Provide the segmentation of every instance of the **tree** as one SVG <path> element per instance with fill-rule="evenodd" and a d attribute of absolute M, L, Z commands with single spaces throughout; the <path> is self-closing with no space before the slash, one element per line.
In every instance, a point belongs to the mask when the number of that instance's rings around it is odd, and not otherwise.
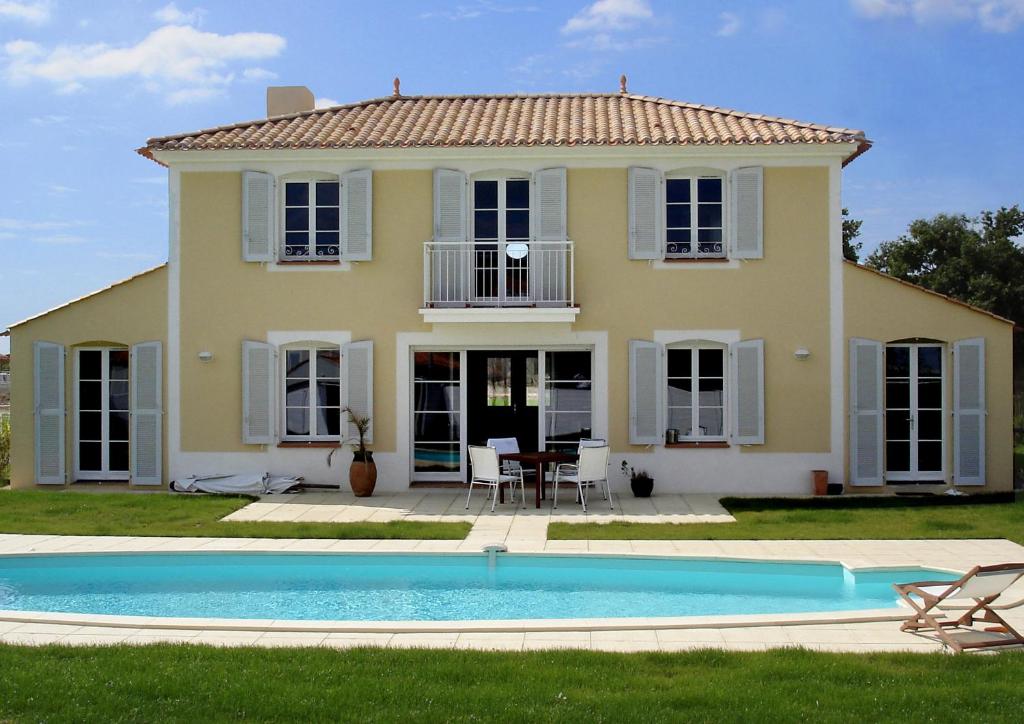
<path fill-rule="evenodd" d="M 993 212 L 986 211 L 977 216 L 940 214 L 930 219 L 919 219 L 911 223 L 906 234 L 893 241 L 884 242 L 866 260 L 867 265 L 886 273 L 987 310 L 1020 323 L 1024 321 L 1024 246 L 1019 242 L 1024 230 L 1024 210 L 1016 205 Z"/>
<path fill-rule="evenodd" d="M 842 221 L 843 253 L 845 258 L 854 262 L 858 262 L 860 253 L 862 247 L 862 243 L 853 244 L 853 240 L 860 235 L 860 231 L 863 221 L 855 219 L 849 218 L 849 210 L 843 207 L 842 212 Z"/>

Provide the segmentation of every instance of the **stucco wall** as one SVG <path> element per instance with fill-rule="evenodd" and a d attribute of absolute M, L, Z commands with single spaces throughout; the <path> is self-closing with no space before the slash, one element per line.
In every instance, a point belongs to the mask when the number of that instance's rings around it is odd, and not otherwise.
<path fill-rule="evenodd" d="M 947 345 L 947 351 L 956 340 L 983 336 L 986 344 L 986 399 L 988 414 L 986 422 L 986 491 L 1012 490 L 1012 324 L 852 264 L 844 264 L 845 328 L 847 338 L 858 337 L 886 342 L 916 338 L 941 341 Z M 951 413 L 953 402 L 952 372 L 947 354 L 946 410 Z M 951 476 L 953 468 L 953 438 L 949 434 L 946 449 L 946 471 Z M 869 487 L 856 487 L 857 492 L 880 491 Z"/>
<path fill-rule="evenodd" d="M 128 346 L 139 342 L 160 340 L 166 346 L 167 332 L 167 268 L 161 267 L 15 327 L 11 331 L 12 486 L 17 488 L 32 487 L 34 480 L 33 397 L 33 342 L 39 340 L 65 345 L 66 467 L 70 479 L 73 471 L 73 355 L 75 347 L 95 345 Z M 166 408 L 166 374 L 164 395 Z M 166 424 L 164 432 L 166 451 Z"/>
<path fill-rule="evenodd" d="M 571 168 L 568 172 L 567 228 L 576 250 L 576 289 L 581 312 L 575 325 L 561 325 L 562 334 L 594 331 L 608 333 L 609 439 L 613 448 L 649 458 L 648 450 L 628 446 L 628 339 L 653 339 L 655 330 L 737 330 L 742 338 L 765 338 L 766 400 L 766 444 L 748 449 L 758 453 L 829 453 L 829 395 L 828 168 L 824 166 L 766 168 L 764 186 L 765 259 L 725 264 L 655 264 L 627 259 L 626 168 Z M 182 172 L 181 177 L 181 440 L 183 453 L 254 453 L 262 448 L 241 443 L 241 343 L 244 338 L 266 340 L 269 332 L 346 330 L 356 339 L 372 339 L 375 346 L 374 388 L 375 451 L 396 452 L 396 426 L 407 422 L 395 405 L 397 385 L 395 368 L 396 334 L 432 332 L 432 326 L 421 321 L 422 242 L 432 237 L 432 173 L 428 170 L 376 170 L 373 177 L 374 260 L 339 269 L 290 271 L 293 267 L 242 262 L 240 255 L 241 178 L 237 172 Z M 505 344 L 531 344 L 530 325 L 510 323 L 499 336 Z M 794 360 L 793 351 L 802 346 L 812 351 L 809 361 Z M 661 450 L 676 463 L 692 452 Z M 214 352 L 214 360 L 202 363 L 196 356 L 201 349 Z M 717 451 L 698 451 L 702 455 L 726 461 Z M 305 451 L 289 451 L 298 466 Z"/>

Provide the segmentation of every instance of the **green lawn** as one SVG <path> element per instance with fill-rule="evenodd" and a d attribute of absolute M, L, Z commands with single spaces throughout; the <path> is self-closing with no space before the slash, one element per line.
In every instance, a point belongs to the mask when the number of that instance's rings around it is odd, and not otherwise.
<path fill-rule="evenodd" d="M 0 491 L 0 533 L 92 535 L 248 537 L 256 538 L 409 539 L 463 539 L 471 526 L 467 523 L 396 521 L 383 523 L 295 523 L 273 522 L 220 522 L 220 518 L 242 507 L 256 498 L 245 496 L 225 496 L 29 491 Z"/>
<path fill-rule="evenodd" d="M 1024 545 L 1024 503 L 999 502 L 1003 497 L 983 498 L 968 502 L 961 498 L 867 498 L 844 497 L 815 499 L 725 498 L 721 502 L 738 520 L 734 523 L 678 524 L 657 524 L 616 522 L 604 524 L 590 523 L 551 523 L 548 533 L 549 539 L 904 539 L 942 538 L 1006 538 Z"/>
<path fill-rule="evenodd" d="M 863 722 L 892 721 L 1019 722 L 1024 699 L 1020 680 L 1024 656 L 1012 653 L 995 656 L 962 656 L 907 654 L 845 655 L 793 650 L 747 653 L 708 650 L 675 654 L 617 654 L 571 651 L 512 653 L 435 650 L 224 649 L 185 645 L 156 645 L 135 647 L 0 647 L 0 720 L 20 721 L 75 722 L 335 721 L 384 722 L 398 721 L 571 722 L 628 721 Z"/>

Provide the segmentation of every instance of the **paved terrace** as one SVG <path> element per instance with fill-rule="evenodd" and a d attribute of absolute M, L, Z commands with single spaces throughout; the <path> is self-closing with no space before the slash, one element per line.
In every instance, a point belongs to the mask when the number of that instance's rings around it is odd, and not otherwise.
<path fill-rule="evenodd" d="M 419 490 L 361 498 L 343 492 L 305 493 L 294 495 L 269 495 L 225 517 L 230 521 L 317 522 L 384 522 L 398 520 L 445 522 L 469 522 L 474 525 L 461 550 L 477 551 L 485 544 L 502 543 L 517 551 L 526 548 L 535 549 L 547 542 L 547 527 L 550 522 L 603 522 L 620 521 L 656 523 L 708 523 L 731 522 L 735 520 L 720 504 L 716 495 L 657 495 L 646 499 L 612 494 L 613 509 L 599 493 L 589 495 L 587 513 L 574 499 L 574 490 L 560 491 L 558 509 L 552 509 L 550 496 L 539 509 L 534 507 L 533 491 L 527 490 L 527 502 L 512 504 L 506 491 L 505 503 L 499 503 L 492 514 L 486 489 L 475 489 L 467 511 L 466 507 L 466 490 Z"/>

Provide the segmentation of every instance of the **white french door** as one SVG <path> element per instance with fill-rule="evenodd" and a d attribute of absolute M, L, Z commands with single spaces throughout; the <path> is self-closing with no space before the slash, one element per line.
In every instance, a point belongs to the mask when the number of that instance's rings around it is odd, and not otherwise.
<path fill-rule="evenodd" d="M 530 250 L 530 180 L 525 178 L 502 178 L 498 179 L 478 179 L 473 182 L 473 295 L 476 301 L 501 305 L 507 303 L 527 303 L 531 299 Z"/>
<path fill-rule="evenodd" d="M 81 348 L 76 350 L 74 371 L 74 444 L 74 480 L 129 480 L 129 433 L 130 427 L 129 350 L 125 348 Z"/>
<path fill-rule="evenodd" d="M 886 390 L 885 400 L 886 460 L 886 481 L 891 482 L 940 482 L 945 480 L 945 378 L 944 347 L 938 344 L 891 344 L 886 347 L 885 360 Z"/>

